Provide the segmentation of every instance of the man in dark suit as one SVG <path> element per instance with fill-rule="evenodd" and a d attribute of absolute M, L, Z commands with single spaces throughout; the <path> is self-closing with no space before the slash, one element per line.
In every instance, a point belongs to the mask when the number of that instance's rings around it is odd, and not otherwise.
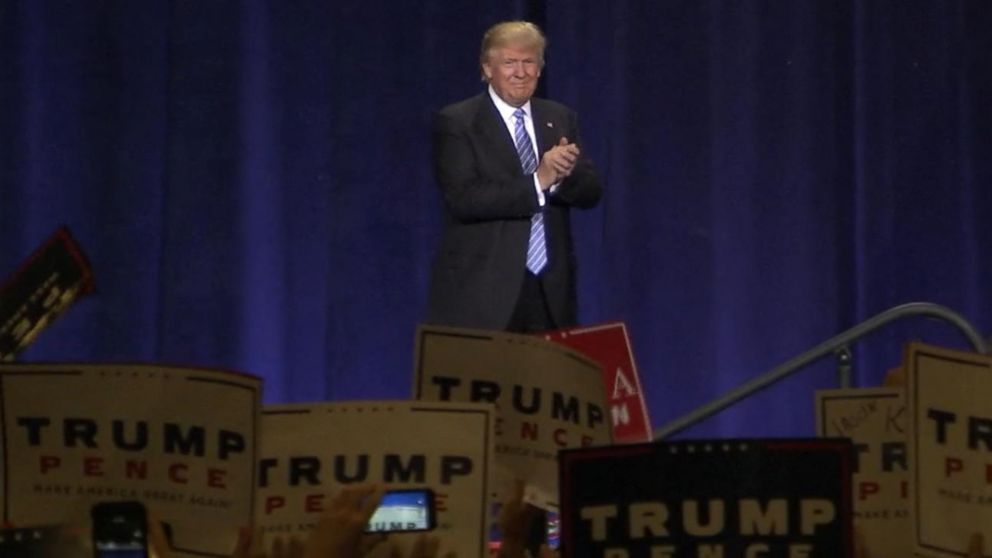
<path fill-rule="evenodd" d="M 441 109 L 436 118 L 433 134 L 436 179 L 442 191 L 446 210 L 446 222 L 441 246 L 435 262 L 429 300 L 428 323 L 522 332 L 530 332 L 573 326 L 576 322 L 575 262 L 569 211 L 571 207 L 588 208 L 597 204 L 601 194 L 601 184 L 589 161 L 582 156 L 575 113 L 559 103 L 532 97 L 543 67 L 545 40 L 539 28 L 529 22 L 504 22 L 493 27 L 484 35 L 480 58 L 483 78 L 489 85 L 487 92 Z"/>

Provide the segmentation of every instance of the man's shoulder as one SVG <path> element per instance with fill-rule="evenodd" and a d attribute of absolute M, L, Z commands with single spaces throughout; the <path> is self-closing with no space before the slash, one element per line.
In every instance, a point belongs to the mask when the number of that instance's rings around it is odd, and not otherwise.
<path fill-rule="evenodd" d="M 438 122 L 459 123 L 466 125 L 473 123 L 481 116 L 488 118 L 489 111 L 495 114 L 496 110 L 487 92 L 483 93 L 452 103 L 441 108 L 436 115 Z M 558 115 L 567 117 L 575 112 L 563 103 L 533 96 L 530 100 L 533 110 L 548 116 L 554 116 Z"/>
<path fill-rule="evenodd" d="M 556 113 L 569 114 L 574 112 L 571 108 L 559 102 L 543 98 L 534 97 L 530 100 L 535 111 L 541 111 L 545 113 Z"/>
<path fill-rule="evenodd" d="M 438 111 L 439 116 L 461 120 L 473 118 L 488 99 L 487 94 L 482 93 L 445 106 Z"/>

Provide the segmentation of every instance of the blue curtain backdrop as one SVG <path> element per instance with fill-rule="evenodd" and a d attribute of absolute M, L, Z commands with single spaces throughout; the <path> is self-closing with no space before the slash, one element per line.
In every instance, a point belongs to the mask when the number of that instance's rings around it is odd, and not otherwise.
<path fill-rule="evenodd" d="M 440 200 L 430 170 L 429 126 L 437 108 L 480 91 L 476 53 L 483 29 L 504 18 L 531 18 L 546 28 L 550 41 L 541 93 L 578 109 L 588 151 L 604 177 L 607 193 L 600 208 L 576 215 L 582 321 L 625 320 L 629 325 L 654 421 L 658 426 L 865 318 L 901 302 L 924 300 L 947 304 L 989 333 L 992 322 L 992 4 L 984 1 L 709 1 L 385 2 L 353 1 L 244 2 L 130 1 L 0 2 L 0 275 L 5 274 L 60 223 L 70 226 L 93 260 L 99 292 L 72 310 L 23 355 L 24 360 L 162 361 L 228 367 L 262 375 L 268 402 L 409 397 L 413 330 L 423 314 L 429 269 L 440 226 Z M 832 363 L 822 363 L 692 430 L 690 435 L 800 435 L 812 433 L 812 389 L 832 385 Z M 899 357 L 901 341 L 917 337 L 964 347 L 948 327 L 920 320 L 891 329 L 854 347 L 859 382 L 874 384 Z"/>

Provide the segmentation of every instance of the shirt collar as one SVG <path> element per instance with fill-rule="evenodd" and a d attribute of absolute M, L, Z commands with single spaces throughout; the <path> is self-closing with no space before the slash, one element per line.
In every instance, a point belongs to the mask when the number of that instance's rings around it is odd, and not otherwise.
<path fill-rule="evenodd" d="M 491 98 L 504 121 L 510 121 L 518 107 L 515 107 L 505 102 L 495 91 L 490 84 L 488 90 Z M 533 115 L 531 111 L 531 101 L 529 100 L 519 108 L 523 109 L 527 118 L 533 119 Z"/>

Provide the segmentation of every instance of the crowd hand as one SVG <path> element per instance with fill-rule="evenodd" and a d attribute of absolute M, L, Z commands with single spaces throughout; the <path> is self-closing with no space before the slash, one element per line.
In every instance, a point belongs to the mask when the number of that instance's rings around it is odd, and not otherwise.
<path fill-rule="evenodd" d="M 273 540 L 270 553 L 266 554 L 263 550 L 265 546 L 260 532 L 256 532 L 253 537 L 250 531 L 239 536 L 237 548 L 232 558 L 362 558 L 386 537 L 382 534 L 366 535 L 364 530 L 381 499 L 383 491 L 380 487 L 372 485 L 351 485 L 343 488 L 330 502 L 305 544 L 298 539 L 278 537 Z"/>
<path fill-rule="evenodd" d="M 543 187 L 547 188 L 571 175 L 579 159 L 580 151 L 577 145 L 573 143 L 569 143 L 567 137 L 562 137 L 557 144 L 544 153 L 537 171 L 539 181 Z"/>
<path fill-rule="evenodd" d="M 249 558 L 302 558 L 305 554 L 306 548 L 302 542 L 296 537 L 283 538 L 278 536 L 273 542 L 270 554 L 249 554 Z"/>
<path fill-rule="evenodd" d="M 409 553 L 408 558 L 437 558 L 440 546 L 440 542 L 437 536 L 431 536 L 421 533 L 417 538 L 411 548 Z M 398 546 L 393 545 L 390 550 L 390 558 L 403 558 L 401 550 Z M 444 558 L 456 558 L 455 552 L 449 552 L 444 555 Z"/>
<path fill-rule="evenodd" d="M 311 534 L 305 547 L 304 558 L 360 558 L 385 539 L 383 534 L 367 535 L 363 532 L 378 505 L 384 492 L 382 488 L 375 485 L 360 484 L 346 486 L 334 497 Z"/>
<path fill-rule="evenodd" d="M 295 538 L 285 539 L 281 537 L 274 539 L 270 553 L 266 553 L 261 529 L 244 528 L 239 531 L 238 540 L 231 558 L 362 558 L 387 537 L 383 534 L 365 535 L 364 530 L 382 497 L 383 488 L 373 485 L 352 485 L 344 488 L 333 498 L 305 545 Z M 148 521 L 149 543 L 152 558 L 171 558 L 169 546 L 160 522 L 150 516 Z M 421 534 L 412 546 L 409 558 L 436 558 L 440 547 L 438 538 Z M 390 554 L 394 558 L 401 558 L 398 548 L 393 547 Z M 455 558 L 453 553 L 447 553 L 444 558 Z"/>
<path fill-rule="evenodd" d="M 237 542 L 231 558 L 287 558 L 291 556 L 296 557 L 302 556 L 301 544 L 294 538 L 288 545 L 279 539 L 275 540 L 272 556 L 266 555 L 265 551 L 263 529 L 257 528 L 244 527 L 239 530 Z M 290 548 L 297 554 L 289 554 Z"/>
<path fill-rule="evenodd" d="M 267 557 L 262 548 L 262 541 L 261 528 L 254 531 L 247 526 L 239 530 L 236 544 L 231 558 L 297 558 L 302 556 L 301 546 L 297 540 L 284 552 L 280 545 L 281 541 L 276 541 L 282 554 L 276 553 Z M 147 521 L 149 556 L 153 558 L 172 558 L 170 546 L 161 523 L 154 514 L 149 514 Z M 293 548 L 297 554 L 288 553 L 289 548 Z"/>
<path fill-rule="evenodd" d="M 502 541 L 499 553 L 499 558 L 521 558 L 525 555 L 525 551 L 528 535 L 534 522 L 540 514 L 540 510 L 523 502 L 525 483 L 517 479 L 510 497 L 504 502 L 500 511 L 499 522 L 502 533 Z"/>

